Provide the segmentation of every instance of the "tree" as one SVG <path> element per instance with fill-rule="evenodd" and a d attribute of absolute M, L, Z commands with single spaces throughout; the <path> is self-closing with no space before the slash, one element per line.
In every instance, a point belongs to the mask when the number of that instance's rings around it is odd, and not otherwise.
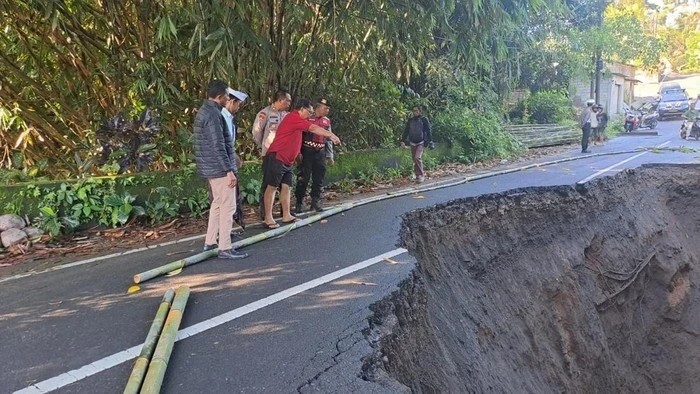
<path fill-rule="evenodd" d="M 3 166 L 32 165 L 49 158 L 52 170 L 66 175 L 95 172 L 97 139 L 94 134 L 102 118 L 111 118 L 125 109 L 131 117 L 149 108 L 161 119 L 162 131 L 155 139 L 155 166 L 162 169 L 190 162 L 192 113 L 199 105 L 208 80 L 221 78 L 249 93 L 250 103 L 240 116 L 243 131 L 257 109 L 267 104 L 275 89 L 286 88 L 295 96 L 333 95 L 336 127 L 350 134 L 344 139 L 353 148 L 380 146 L 392 140 L 400 121 L 407 91 L 424 96 L 428 70 L 434 62 L 445 60 L 456 73 L 475 78 L 496 90 L 506 91 L 519 74 L 522 60 L 518 53 L 534 44 L 532 15 L 559 12 L 559 0 L 488 1 L 442 0 L 394 0 L 360 1 L 272 0 L 228 2 L 195 2 L 180 0 L 131 0 L 103 2 L 95 0 L 6 0 L 0 4 L 4 33 L 0 38 L 0 142 L 4 148 L 0 159 Z M 242 152 L 250 157 L 255 150 L 246 132 L 241 135 Z"/>

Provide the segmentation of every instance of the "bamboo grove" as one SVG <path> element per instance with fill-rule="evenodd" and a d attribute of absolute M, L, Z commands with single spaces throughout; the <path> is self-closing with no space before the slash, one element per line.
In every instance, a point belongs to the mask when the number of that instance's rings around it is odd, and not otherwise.
<path fill-rule="evenodd" d="M 5 0 L 0 3 L 3 33 L 0 38 L 0 167 L 19 168 L 41 164 L 56 175 L 73 176 L 95 171 L 95 130 L 102 118 L 110 118 L 123 111 L 135 114 L 146 108 L 156 111 L 163 128 L 156 142 L 158 152 L 155 169 L 165 169 L 188 163 L 191 152 L 191 124 L 194 110 L 200 105 L 207 81 L 217 77 L 250 94 L 250 99 L 239 118 L 240 130 L 247 131 L 255 111 L 265 106 L 276 89 L 287 88 L 294 96 L 317 97 L 323 94 L 332 97 L 334 122 L 349 149 L 382 147 L 395 141 L 409 104 L 430 97 L 440 102 L 431 73 L 447 84 L 464 79 L 479 81 L 498 93 L 506 92 L 517 83 L 525 53 L 543 30 L 545 16 L 564 15 L 572 8 L 557 0 L 375 0 L 213 0 L 199 1 L 177 0 Z M 255 150 L 246 132 L 240 148 L 245 158 L 253 158 Z"/>

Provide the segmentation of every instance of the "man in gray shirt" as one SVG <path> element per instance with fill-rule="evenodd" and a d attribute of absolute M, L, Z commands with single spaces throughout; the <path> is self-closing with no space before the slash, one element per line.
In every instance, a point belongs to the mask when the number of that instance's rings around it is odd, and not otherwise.
<path fill-rule="evenodd" d="M 261 148 L 261 157 L 265 155 L 276 134 L 277 127 L 289 110 L 291 103 L 291 98 L 290 94 L 284 91 L 278 91 L 275 95 L 275 101 L 270 105 L 261 110 L 257 115 L 252 128 L 253 138 L 257 146 Z"/>
<path fill-rule="evenodd" d="M 596 116 L 593 111 L 594 99 L 590 99 L 585 102 L 587 106 L 581 115 L 580 122 L 580 126 L 583 132 L 581 144 L 582 146 L 582 153 L 590 153 L 587 148 L 588 148 L 591 130 L 592 117 Z"/>

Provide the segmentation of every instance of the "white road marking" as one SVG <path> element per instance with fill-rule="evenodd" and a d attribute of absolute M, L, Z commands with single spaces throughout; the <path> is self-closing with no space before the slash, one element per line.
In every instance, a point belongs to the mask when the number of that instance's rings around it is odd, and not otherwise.
<path fill-rule="evenodd" d="M 400 255 L 408 251 L 402 248 L 398 248 L 312 280 L 279 292 L 267 297 L 180 330 L 175 341 L 178 341 L 196 335 L 288 298 L 371 266 L 386 259 Z M 142 345 L 138 345 L 106 357 L 76 369 L 37 383 L 15 392 L 16 394 L 43 393 L 53 391 L 138 357 L 141 350 Z"/>
<path fill-rule="evenodd" d="M 599 171 L 588 177 L 582 180 L 577 182 L 577 184 L 583 184 L 622 165 L 637 158 L 649 153 L 649 151 L 645 151 L 631 157 L 621 161 L 604 169 Z M 665 146 L 671 143 L 670 140 L 656 146 L 655 148 L 660 148 Z"/>
<path fill-rule="evenodd" d="M 31 271 L 4 278 L 0 278 L 0 283 L 40 274 L 69 268 L 109 259 L 158 248 L 191 241 L 206 237 L 204 235 L 194 235 L 186 238 L 170 241 L 155 245 L 151 245 L 139 248 L 97 257 L 87 259 L 65 264 L 52 267 L 45 270 L 37 271 Z"/>

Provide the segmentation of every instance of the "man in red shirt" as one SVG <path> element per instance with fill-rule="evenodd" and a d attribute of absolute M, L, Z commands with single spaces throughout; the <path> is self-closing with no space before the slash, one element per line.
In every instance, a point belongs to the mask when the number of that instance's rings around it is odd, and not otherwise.
<path fill-rule="evenodd" d="M 281 185 L 280 200 L 282 207 L 282 222 L 287 224 L 297 219 L 291 215 L 290 206 L 293 165 L 301 150 L 304 130 L 329 138 L 335 144 L 339 144 L 341 140 L 333 133 L 306 120 L 313 114 L 313 108 L 309 99 L 301 99 L 296 109 L 287 115 L 278 126 L 277 133 L 264 158 L 264 163 L 265 172 L 263 182 L 265 186 L 264 202 L 265 210 L 265 217 L 264 224 L 270 229 L 281 226 L 274 221 L 272 214 L 272 207 L 276 191 Z"/>

